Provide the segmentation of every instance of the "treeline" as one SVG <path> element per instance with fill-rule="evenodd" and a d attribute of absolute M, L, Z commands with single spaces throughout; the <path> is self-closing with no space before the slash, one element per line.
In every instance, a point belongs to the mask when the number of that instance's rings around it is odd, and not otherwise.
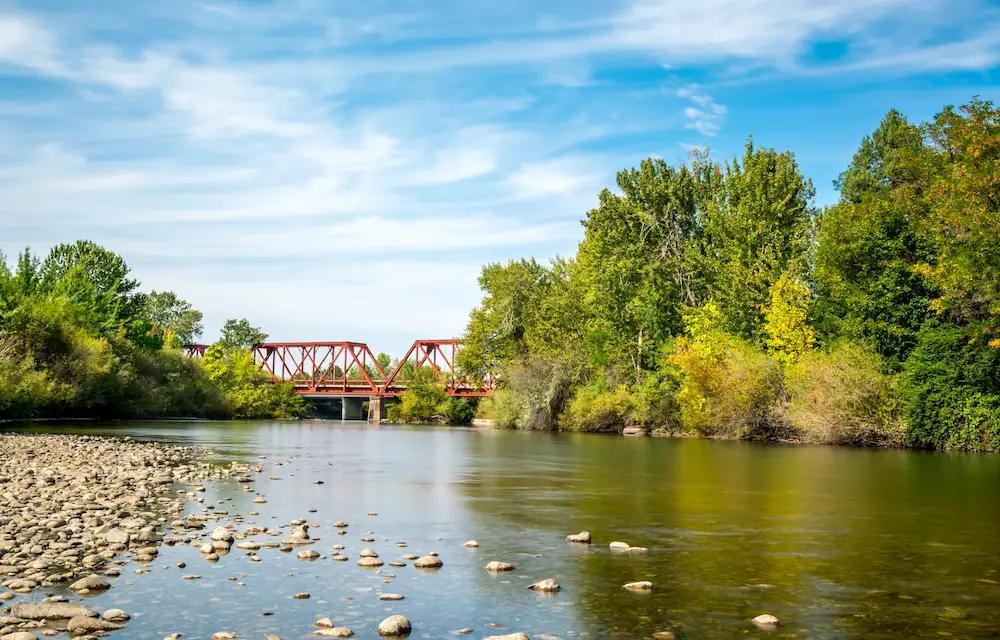
<path fill-rule="evenodd" d="M 894 110 L 860 146 L 838 181 L 839 203 L 823 210 L 814 207 L 814 186 L 801 172 L 793 154 L 747 144 L 743 156 L 721 163 L 701 153 L 679 167 L 654 158 L 617 175 L 618 193 L 605 189 L 582 223 L 586 232 L 575 257 L 541 264 L 532 259 L 485 266 L 480 279 L 484 300 L 471 314 L 460 365 L 469 373 L 501 372 L 502 387 L 479 411 L 502 426 L 534 429 L 619 430 L 628 425 L 714 436 L 1000 452 L 1000 116 L 991 102 L 975 99 L 960 108 L 945 107 L 931 122 L 916 125 Z"/>
<path fill-rule="evenodd" d="M 252 359 L 247 347 L 267 337 L 245 320 L 228 320 L 219 342 L 209 348 L 203 359 L 185 357 L 181 347 L 201 335 L 202 314 L 171 292 L 142 293 L 123 258 L 93 243 L 80 241 L 57 246 L 41 261 L 26 248 L 13 266 L 0 253 L 0 419 L 51 417 L 125 418 L 146 417 L 292 417 L 304 414 L 305 404 L 287 385 L 269 385 Z"/>

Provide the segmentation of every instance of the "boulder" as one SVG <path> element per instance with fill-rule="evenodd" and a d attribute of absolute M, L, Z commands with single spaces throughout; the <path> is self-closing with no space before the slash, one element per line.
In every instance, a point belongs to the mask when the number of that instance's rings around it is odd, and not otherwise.
<path fill-rule="evenodd" d="M 411 622 L 405 617 L 401 615 L 392 615 L 380 622 L 377 628 L 378 634 L 384 637 L 396 637 L 409 635 L 412 630 Z"/>
<path fill-rule="evenodd" d="M 84 606 L 61 602 L 52 602 L 34 603 L 20 602 L 13 605 L 11 614 L 16 617 L 30 620 L 53 619 L 68 619 L 76 617 L 97 617 L 96 612 Z"/>
<path fill-rule="evenodd" d="M 582 531 L 579 533 L 566 536 L 566 542 L 587 544 L 591 543 L 591 533 L 588 531 Z"/>

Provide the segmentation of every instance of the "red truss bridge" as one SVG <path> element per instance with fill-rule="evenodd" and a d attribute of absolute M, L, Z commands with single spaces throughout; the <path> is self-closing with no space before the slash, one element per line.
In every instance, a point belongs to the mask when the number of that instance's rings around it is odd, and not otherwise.
<path fill-rule="evenodd" d="M 297 394 L 313 397 L 332 396 L 336 397 L 357 396 L 370 398 L 395 397 L 403 394 L 415 371 L 428 368 L 444 385 L 447 394 L 454 397 L 483 397 L 491 395 L 495 387 L 495 379 L 491 374 L 479 380 L 460 375 L 454 363 L 462 341 L 455 339 L 422 339 L 414 342 L 405 355 L 388 372 L 383 368 L 366 343 L 346 341 L 322 342 L 269 342 L 256 345 L 252 348 L 254 359 L 273 382 L 290 382 Z M 204 356 L 206 345 L 186 345 L 185 352 L 191 357 Z"/>

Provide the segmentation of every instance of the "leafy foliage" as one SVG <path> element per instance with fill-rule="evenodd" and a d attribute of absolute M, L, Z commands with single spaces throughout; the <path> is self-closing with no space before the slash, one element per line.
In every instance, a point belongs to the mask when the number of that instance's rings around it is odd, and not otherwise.
<path fill-rule="evenodd" d="M 260 328 L 253 325 L 246 319 L 229 319 L 224 323 L 218 343 L 224 350 L 248 350 L 255 345 L 264 342 L 268 336 Z"/>
<path fill-rule="evenodd" d="M 482 279 L 484 302 L 471 316 L 463 360 L 475 371 L 500 371 L 502 387 L 479 408 L 482 414 L 507 427 L 611 430 L 632 422 L 668 431 L 687 430 L 710 435 L 783 438 L 865 445 L 896 445 L 994 451 L 1000 442 L 1000 209 L 1000 117 L 992 103 L 976 98 L 959 108 L 946 107 L 928 124 L 916 125 L 891 110 L 870 137 L 865 137 L 837 183 L 841 201 L 821 212 L 814 210 L 812 183 L 802 175 L 792 154 L 747 144 L 742 156 L 720 164 L 701 152 L 677 167 L 655 158 L 617 174 L 618 191 L 604 190 L 583 221 L 584 237 L 574 257 L 545 267 L 531 260 L 485 267 Z"/>
<path fill-rule="evenodd" d="M 416 424 L 436 423 L 455 424 L 470 424 L 475 415 L 476 407 L 470 399 L 448 397 L 444 386 L 429 367 L 421 367 L 408 377 L 407 387 L 397 403 L 390 405 L 387 411 L 388 420 L 392 422 Z"/>
<path fill-rule="evenodd" d="M 247 352 L 220 359 L 189 359 L 174 347 L 200 333 L 201 314 L 171 292 L 141 294 L 123 258 L 89 241 L 56 246 L 42 262 L 26 250 L 19 256 L 13 272 L 0 255 L 0 417 L 152 417 L 159 416 L 250 417 L 290 417 L 302 414 L 304 403 L 286 387 L 262 384 L 259 372 Z"/>

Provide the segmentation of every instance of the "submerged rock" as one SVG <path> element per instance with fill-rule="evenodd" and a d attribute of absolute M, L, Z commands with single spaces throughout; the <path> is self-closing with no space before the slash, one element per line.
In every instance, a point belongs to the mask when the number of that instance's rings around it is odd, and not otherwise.
<path fill-rule="evenodd" d="M 752 621 L 755 625 L 763 627 L 771 627 L 778 626 L 780 623 L 779 619 L 775 616 L 770 614 L 762 614 L 755 617 Z"/>
<path fill-rule="evenodd" d="M 560 590 L 561 588 L 557 581 L 551 578 L 547 578 L 529 585 L 528 589 L 541 592 L 555 592 Z"/>
<path fill-rule="evenodd" d="M 513 564 L 501 561 L 490 561 L 485 567 L 486 570 L 490 572 L 504 572 L 513 570 L 516 567 Z"/>
<path fill-rule="evenodd" d="M 591 533 L 588 531 L 582 531 L 577 534 L 572 534 L 565 537 L 567 542 L 588 544 L 591 543 Z"/>
<path fill-rule="evenodd" d="M 623 588 L 634 591 L 648 591 L 653 589 L 653 583 L 649 581 L 638 581 L 634 582 L 626 583 Z"/>

